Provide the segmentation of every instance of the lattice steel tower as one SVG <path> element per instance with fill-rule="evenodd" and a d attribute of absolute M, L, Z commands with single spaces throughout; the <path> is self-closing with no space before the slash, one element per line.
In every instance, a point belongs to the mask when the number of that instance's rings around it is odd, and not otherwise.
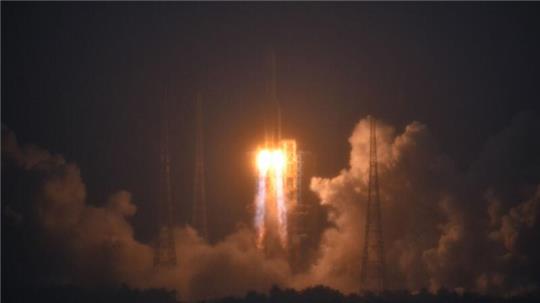
<path fill-rule="evenodd" d="M 173 217 L 174 211 L 172 199 L 171 185 L 170 168 L 169 137 L 169 120 L 168 101 L 162 101 L 161 111 L 160 142 L 160 165 L 159 188 L 159 197 L 157 210 L 158 218 L 158 236 L 154 254 L 154 266 L 175 266 L 177 262 L 175 245 Z"/>
<path fill-rule="evenodd" d="M 203 117 L 202 110 L 202 98 L 201 94 L 197 94 L 196 105 L 196 117 L 197 123 L 196 128 L 195 161 L 194 190 L 194 197 L 192 219 L 192 224 L 202 238 L 207 239 L 208 235 L 207 224 L 207 215 L 206 194 L 205 190 L 204 157 Z"/>
<path fill-rule="evenodd" d="M 372 117 L 369 118 L 370 128 L 369 170 L 368 198 L 366 208 L 366 219 L 361 272 L 362 289 L 371 291 L 380 292 L 385 289 L 385 270 L 384 249 L 382 228 L 378 178 L 377 159 L 376 120 Z"/>

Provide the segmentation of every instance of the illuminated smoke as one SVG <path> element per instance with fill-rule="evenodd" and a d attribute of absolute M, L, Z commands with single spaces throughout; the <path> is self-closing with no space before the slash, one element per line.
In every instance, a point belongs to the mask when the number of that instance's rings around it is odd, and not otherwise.
<path fill-rule="evenodd" d="M 312 178 L 311 186 L 328 212 L 329 226 L 321 226 L 322 235 L 316 251 L 317 255 L 305 273 L 292 274 L 286 258 L 269 257 L 254 245 L 258 235 L 263 240 L 277 228 L 276 194 L 272 150 L 265 151 L 261 160 L 257 157 L 257 187 L 255 225 L 262 235 L 241 227 L 213 245 L 203 240 L 190 228 L 178 228 L 175 233 L 179 266 L 172 268 L 153 268 L 152 247 L 136 239 L 129 219 L 137 211 L 127 192 L 116 193 L 100 207 L 87 202 L 86 190 L 77 165 L 36 146 L 20 146 L 11 132 L 2 132 L 2 180 L 15 180 L 17 185 L 2 187 L 10 194 L 2 199 L 2 241 L 13 262 L 3 262 L 10 279 L 18 278 L 24 283 L 46 281 L 84 285 L 101 284 L 125 284 L 131 287 L 176 289 L 182 301 L 244 295 L 248 290 L 267 291 L 273 285 L 300 289 L 321 284 L 347 293 L 358 291 L 364 213 L 362 207 L 366 199 L 369 150 L 369 122 L 364 118 L 357 125 L 349 140 L 351 146 L 350 165 L 333 178 Z M 517 116 L 509 126 L 489 140 L 476 161 L 464 172 L 456 169 L 449 158 L 438 151 L 427 126 L 416 122 L 410 123 L 401 132 L 382 122 L 377 124 L 380 183 L 389 287 L 416 290 L 427 287 L 434 291 L 441 287 L 508 295 L 538 289 L 538 235 L 540 231 L 540 147 L 537 143 L 540 130 L 540 116 L 532 114 Z M 282 145 L 284 205 L 287 213 L 294 209 L 296 199 L 290 196 L 296 156 Z M 276 226 L 266 224 L 274 219 Z"/>

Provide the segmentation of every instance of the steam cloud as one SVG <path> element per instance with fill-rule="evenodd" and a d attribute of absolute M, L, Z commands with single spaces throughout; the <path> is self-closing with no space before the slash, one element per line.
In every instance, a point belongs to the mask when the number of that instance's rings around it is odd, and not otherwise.
<path fill-rule="evenodd" d="M 539 235 L 537 220 L 540 214 L 540 149 L 537 137 L 540 127 L 537 116 L 526 113 L 517 116 L 507 128 L 490 140 L 469 171 L 462 173 L 457 170 L 451 160 L 436 149 L 435 141 L 426 126 L 417 122 L 410 123 L 401 134 L 396 134 L 395 128 L 379 123 L 377 131 L 378 136 L 379 175 L 382 206 L 384 239 L 386 247 L 387 276 L 389 287 L 415 289 L 428 286 L 432 291 L 444 287 L 502 294 L 513 293 L 536 289 L 538 280 L 538 245 L 533 239 Z M 349 167 L 333 179 L 313 178 L 311 187 L 320 196 L 321 202 L 331 206 L 330 219 L 336 227 L 325 231 L 321 245 L 321 257 L 313 268 L 313 275 L 320 282 L 347 292 L 358 290 L 362 238 L 364 226 L 364 207 L 366 198 L 369 149 L 369 128 L 368 119 L 359 121 L 349 141 L 352 146 Z"/>
<path fill-rule="evenodd" d="M 177 289 L 180 297 L 187 300 L 243 294 L 249 290 L 265 291 L 273 284 L 289 287 L 301 288 L 317 284 L 323 284 L 347 293 L 358 291 L 367 181 L 369 146 L 369 122 L 363 118 L 356 126 L 350 138 L 351 150 L 349 166 L 333 178 L 312 178 L 311 188 L 328 208 L 328 221 L 332 224 L 323 231 L 316 259 L 306 273 L 292 274 L 285 260 L 266 258 L 255 246 L 255 233 L 250 229 L 240 229 L 215 245 L 206 244 L 191 228 L 178 228 L 176 234 L 179 265 L 176 269 L 157 269 L 152 266 L 152 250 L 150 246 L 135 240 L 129 218 L 137 211 L 129 192 L 122 191 L 112 194 L 103 208 L 91 206 L 86 200 L 86 189 L 76 165 L 35 146 L 20 146 L 10 131 L 2 129 L 2 169 L 3 186 L 10 186 L 10 194 L 3 195 L 2 212 L 3 243 L 10 243 L 10 249 L 3 253 L 7 271 L 13 279 L 27 282 L 31 276 L 35 283 L 61 283 L 100 284 L 125 283 L 133 287 L 163 287 Z M 507 128 L 490 140 L 467 172 L 457 170 L 452 161 L 436 148 L 436 142 L 426 126 L 412 121 L 401 134 L 392 127 L 379 121 L 377 128 L 380 184 L 388 284 L 390 288 L 418 289 L 424 287 L 436 290 L 441 287 L 458 288 L 498 294 L 518 293 L 537 288 L 540 246 L 535 242 L 539 234 L 540 196 L 540 145 L 537 137 L 540 132 L 540 121 L 536 115 L 526 113 L 516 117 Z"/>
<path fill-rule="evenodd" d="M 19 193 L 3 201 L 3 227 L 9 237 L 3 239 L 11 244 L 5 260 L 13 259 L 20 262 L 6 262 L 11 279 L 26 283 L 31 279 L 36 283 L 79 283 L 85 285 L 121 283 L 140 288 L 153 287 L 178 289 L 181 299 L 195 299 L 243 294 L 247 290 L 267 290 L 274 284 L 286 285 L 289 274 L 288 264 L 283 260 L 266 260 L 253 244 L 254 235 L 251 230 L 239 230 L 214 246 L 210 246 L 199 238 L 191 228 L 178 228 L 176 238 L 179 263 L 176 269 L 154 268 L 152 247 L 135 240 L 132 228 L 127 219 L 137 211 L 131 200 L 131 194 L 125 191 L 112 194 L 104 207 L 94 207 L 87 204 L 85 188 L 78 167 L 61 157 L 34 146 L 20 147 L 12 133 L 3 129 L 2 146 L 3 163 L 10 163 L 23 173 L 22 180 L 31 179 L 33 184 L 27 184 L 34 192 L 27 194 Z M 32 254 L 22 262 L 21 250 Z M 39 266 L 26 262 L 36 260 Z"/>

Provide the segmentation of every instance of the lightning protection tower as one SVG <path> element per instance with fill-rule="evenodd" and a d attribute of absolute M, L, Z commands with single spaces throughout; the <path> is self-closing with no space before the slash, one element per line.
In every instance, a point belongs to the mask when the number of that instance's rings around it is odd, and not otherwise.
<path fill-rule="evenodd" d="M 176 255 L 173 218 L 174 210 L 172 200 L 171 186 L 170 167 L 169 138 L 169 118 L 168 103 L 165 99 L 161 104 L 160 146 L 160 165 L 159 188 L 159 197 L 157 210 L 158 220 L 158 236 L 154 254 L 154 266 L 175 266 L 177 262 Z"/>
<path fill-rule="evenodd" d="M 369 118 L 370 128 L 369 170 L 368 198 L 366 208 L 366 219 L 361 274 L 362 289 L 378 292 L 384 291 L 385 286 L 385 270 L 384 249 L 382 231 L 381 214 L 378 177 L 377 160 L 376 122 L 372 116 L 371 117 Z"/>
<path fill-rule="evenodd" d="M 204 162 L 204 148 L 203 125 L 202 102 L 202 97 L 199 92 L 196 99 L 196 133 L 195 156 L 194 194 L 193 210 L 192 217 L 192 224 L 202 238 L 207 239 L 208 235 L 207 224 L 207 211 L 205 185 Z"/>

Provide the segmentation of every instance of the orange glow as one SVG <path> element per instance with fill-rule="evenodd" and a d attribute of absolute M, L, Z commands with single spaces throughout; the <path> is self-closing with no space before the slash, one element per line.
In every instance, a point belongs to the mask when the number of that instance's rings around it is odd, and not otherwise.
<path fill-rule="evenodd" d="M 257 236 L 257 247 L 261 249 L 265 248 L 274 249 L 287 251 L 289 243 L 288 226 L 288 216 L 290 211 L 294 208 L 297 203 L 298 195 L 298 166 L 299 164 L 295 140 L 290 139 L 288 140 L 282 140 L 274 147 L 259 148 L 255 154 L 255 167 L 257 171 L 257 186 L 254 204 L 255 204 L 254 225 Z M 280 244 L 276 246 L 276 239 Z"/>
<path fill-rule="evenodd" d="M 278 171 L 283 171 L 286 165 L 287 161 L 285 153 L 279 149 L 274 150 L 262 149 L 257 154 L 256 158 L 256 162 L 257 168 L 260 172 L 265 173 L 269 170 Z"/>

